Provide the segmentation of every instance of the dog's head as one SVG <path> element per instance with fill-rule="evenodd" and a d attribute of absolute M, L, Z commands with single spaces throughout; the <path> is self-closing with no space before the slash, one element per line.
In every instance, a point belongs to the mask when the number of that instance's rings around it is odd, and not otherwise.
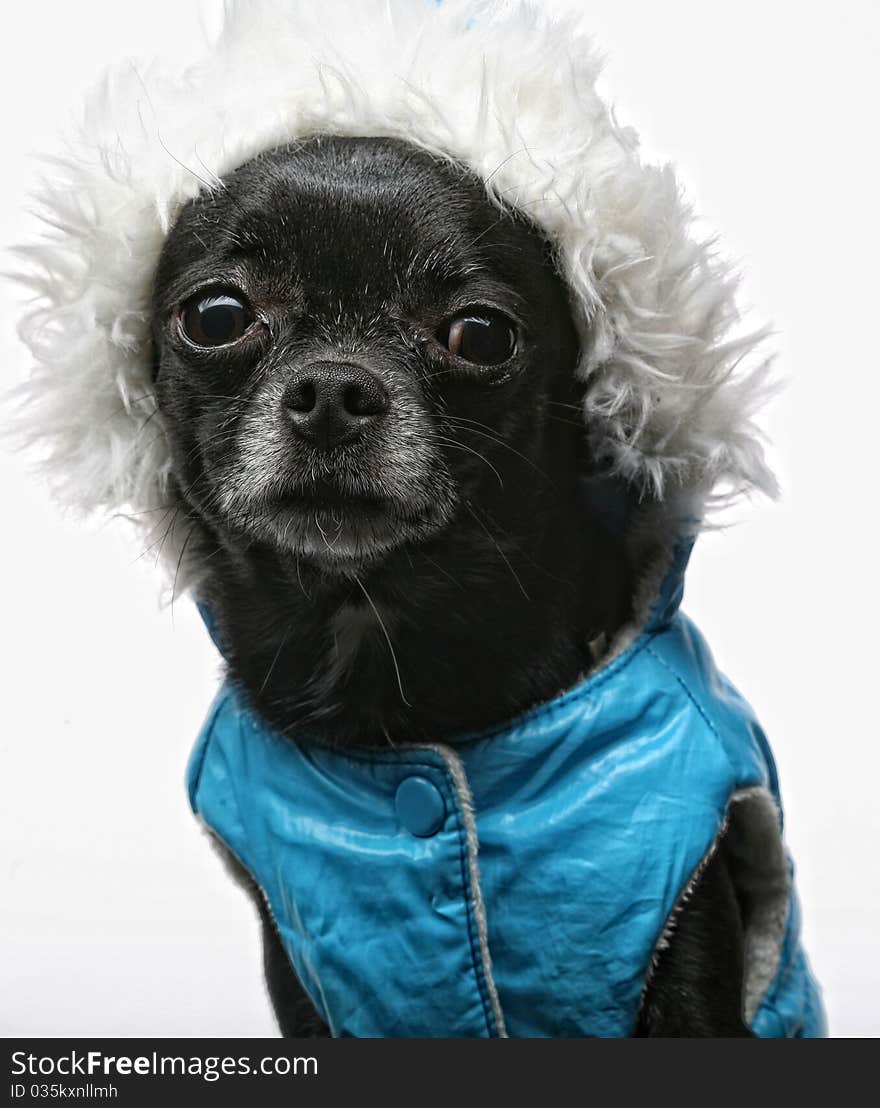
<path fill-rule="evenodd" d="M 525 513 L 564 476 L 558 440 L 574 441 L 578 432 L 566 415 L 574 387 L 577 341 L 565 289 L 546 241 L 525 218 L 488 200 L 484 182 L 399 140 L 322 138 L 267 153 L 234 172 L 219 187 L 189 203 L 167 239 L 157 272 L 154 300 L 157 398 L 171 442 L 178 490 L 200 519 L 227 542 L 268 546 L 339 572 L 378 560 L 395 548 L 433 538 L 462 513 L 490 510 L 505 496 Z"/>
<path fill-rule="evenodd" d="M 620 480 L 653 518 L 628 530 L 637 547 L 646 529 L 665 552 L 705 510 L 716 487 L 731 495 L 774 487 L 752 418 L 762 394 L 762 365 L 747 369 L 755 338 L 736 332 L 735 286 L 722 259 L 700 238 L 671 170 L 646 163 L 631 128 L 621 129 L 596 89 L 597 54 L 579 15 L 539 12 L 532 3 L 417 5 L 400 0 L 267 3 L 229 1 L 221 37 L 197 66 L 180 73 L 124 66 L 90 96 L 83 124 L 39 196 L 48 230 L 27 252 L 24 279 L 35 297 L 20 328 L 34 361 L 24 389 L 26 434 L 44 447 L 46 470 L 65 505 L 130 514 L 182 588 L 201 580 L 190 540 L 192 514 L 231 542 L 306 555 L 338 570 L 438 533 L 497 480 L 533 491 L 522 456 L 552 476 L 567 469 L 543 457 L 555 432 L 578 432 L 546 417 L 548 400 L 580 407 L 551 409 L 587 429 L 591 458 Z M 310 136 L 395 135 L 401 142 Z M 581 341 L 577 358 L 568 297 Z"/>

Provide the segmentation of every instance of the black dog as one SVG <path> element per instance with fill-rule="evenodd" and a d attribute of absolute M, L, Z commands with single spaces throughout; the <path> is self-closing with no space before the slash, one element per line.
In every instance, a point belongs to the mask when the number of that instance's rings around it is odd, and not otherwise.
<path fill-rule="evenodd" d="M 193 525 L 186 554 L 201 574 L 199 592 L 211 610 L 232 676 L 258 714 L 283 733 L 304 728 L 319 742 L 348 746 L 439 739 L 509 718 L 577 683 L 630 616 L 635 577 L 615 532 L 585 506 L 582 477 L 591 470 L 575 377 L 579 340 L 551 248 L 525 217 L 489 202 L 484 184 L 457 167 L 395 140 L 324 138 L 261 155 L 185 208 L 165 245 L 154 289 L 155 388 L 173 451 L 176 486 Z M 744 1035 L 742 917 L 722 842 L 683 906 L 651 972 L 635 1035 Z M 267 976 L 279 1023 L 286 1035 L 325 1034 L 256 895 L 264 920 Z"/>

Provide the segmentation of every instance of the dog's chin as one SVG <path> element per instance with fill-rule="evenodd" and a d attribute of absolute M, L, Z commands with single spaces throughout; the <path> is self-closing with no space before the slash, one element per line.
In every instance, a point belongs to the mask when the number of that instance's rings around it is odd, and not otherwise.
<path fill-rule="evenodd" d="M 330 499 L 330 503 L 319 497 L 289 496 L 249 512 L 246 530 L 249 538 L 270 544 L 282 555 L 305 559 L 328 573 L 352 573 L 362 566 L 377 563 L 404 546 L 421 542 L 442 530 L 446 522 L 445 513 L 420 511 L 412 507 L 378 499 Z"/>

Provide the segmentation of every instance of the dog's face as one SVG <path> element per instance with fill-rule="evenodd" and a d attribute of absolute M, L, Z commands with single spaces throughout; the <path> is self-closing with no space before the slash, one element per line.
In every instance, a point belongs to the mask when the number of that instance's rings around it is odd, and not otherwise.
<path fill-rule="evenodd" d="M 188 204 L 168 238 L 158 269 L 154 305 L 157 396 L 172 446 L 176 480 L 183 498 L 214 531 L 243 546 L 262 544 L 336 572 L 379 560 L 395 548 L 424 541 L 447 529 L 458 513 L 492 500 L 508 478 L 533 481 L 546 460 L 550 405 L 570 402 L 577 342 L 565 292 L 545 243 L 525 220 L 503 212 L 487 198 L 484 186 L 459 169 L 395 140 L 324 139 L 263 155 L 227 177 L 222 187 Z"/>

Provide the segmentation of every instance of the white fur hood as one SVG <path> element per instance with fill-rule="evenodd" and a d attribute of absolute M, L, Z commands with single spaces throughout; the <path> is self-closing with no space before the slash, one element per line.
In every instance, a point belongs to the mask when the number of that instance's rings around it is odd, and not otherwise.
<path fill-rule="evenodd" d="M 569 283 L 584 344 L 579 371 L 586 384 L 585 414 L 599 454 L 610 470 L 662 511 L 702 516 L 712 497 L 774 488 L 752 417 L 764 394 L 765 364 L 753 353 L 760 336 L 739 337 L 733 276 L 693 231 L 693 218 L 670 168 L 642 165 L 635 133 L 619 127 L 595 88 L 600 63 L 578 18 L 551 18 L 536 4 L 475 0 L 229 0 L 223 32 L 202 63 L 179 75 L 127 65 L 103 82 L 88 101 L 80 128 L 39 197 L 46 231 L 27 251 L 26 281 L 34 296 L 21 330 L 34 364 L 23 390 L 28 432 L 39 444 L 56 492 L 70 507 L 127 512 L 148 532 L 169 503 L 169 452 L 152 392 L 149 306 L 155 267 L 165 237 L 183 203 L 259 152 L 314 133 L 397 136 L 465 164 L 481 175 L 492 198 L 527 212 L 556 246 L 562 273 Z M 172 535 L 162 557 L 175 565 L 181 552 Z"/>

